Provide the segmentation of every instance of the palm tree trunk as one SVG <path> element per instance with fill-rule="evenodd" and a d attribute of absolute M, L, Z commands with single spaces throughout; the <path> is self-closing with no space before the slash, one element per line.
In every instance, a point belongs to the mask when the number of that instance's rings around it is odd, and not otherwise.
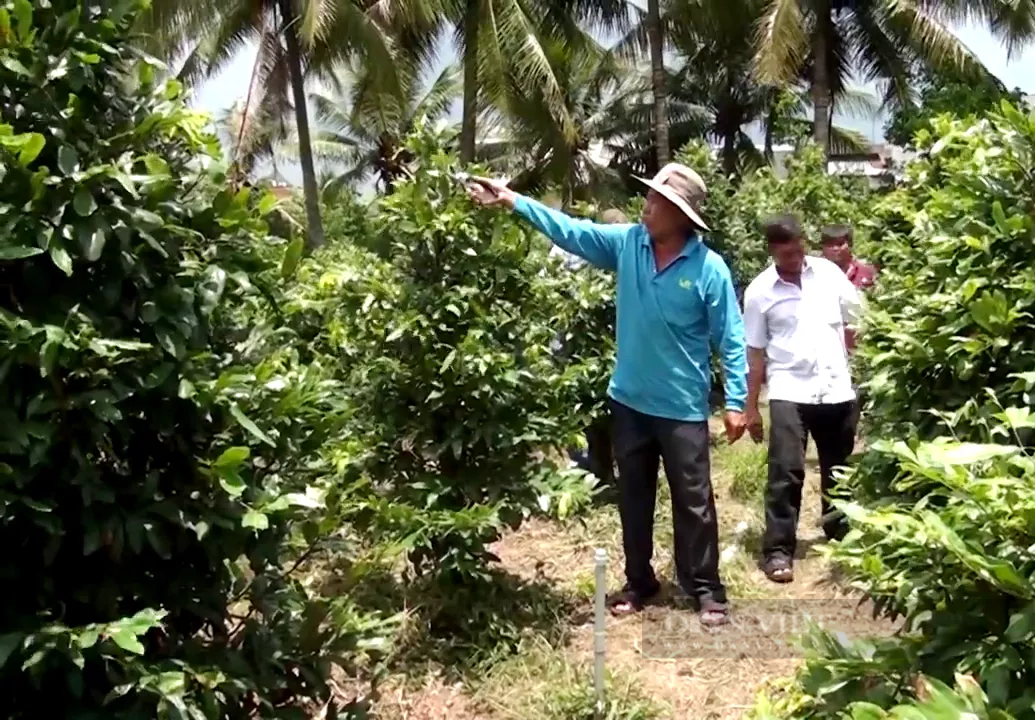
<path fill-rule="evenodd" d="M 739 138 L 739 125 L 736 131 L 727 132 L 723 140 L 722 161 L 724 174 L 728 178 L 736 174 L 737 168 L 737 141 Z"/>
<path fill-rule="evenodd" d="M 320 213 L 318 189 L 313 159 L 300 50 L 291 0 L 279 0 L 279 8 L 283 25 L 295 108 L 296 122 L 303 179 L 304 202 L 307 220 L 307 248 L 311 250 L 324 245 L 324 235 Z"/>
<path fill-rule="evenodd" d="M 239 179 L 238 174 L 241 169 L 238 164 L 238 159 L 243 141 L 249 116 L 254 89 L 261 61 L 263 57 L 262 49 L 266 34 L 266 16 L 264 15 L 262 21 L 262 28 L 259 35 L 259 50 L 256 55 L 251 74 L 244 107 L 241 113 L 238 132 L 231 158 L 230 167 L 235 179 Z"/>
<path fill-rule="evenodd" d="M 476 123 L 478 91 L 478 60 L 479 0 L 466 0 L 466 9 L 463 28 L 464 46 L 463 110 L 460 143 L 460 159 L 462 163 L 470 163 L 474 161 L 476 149 Z"/>
<path fill-rule="evenodd" d="M 774 131 L 777 120 L 777 110 L 778 94 L 774 94 L 770 98 L 766 115 L 764 130 L 764 155 L 766 162 L 772 165 L 774 157 L 773 147 L 774 143 Z"/>
<path fill-rule="evenodd" d="M 814 108 L 814 140 L 821 149 L 825 158 L 829 156 L 829 149 L 831 92 L 827 62 L 828 58 L 827 43 L 830 21 L 829 9 L 825 10 L 820 9 L 821 14 L 817 21 L 813 37 L 813 74 L 811 91 Z"/>
<path fill-rule="evenodd" d="M 657 157 L 659 168 L 670 161 L 669 132 L 667 114 L 667 94 L 665 84 L 665 73 L 663 60 L 664 42 L 664 35 L 660 12 L 659 0 L 648 0 L 647 23 L 648 38 L 650 50 L 651 68 L 654 102 L 654 131 Z"/>

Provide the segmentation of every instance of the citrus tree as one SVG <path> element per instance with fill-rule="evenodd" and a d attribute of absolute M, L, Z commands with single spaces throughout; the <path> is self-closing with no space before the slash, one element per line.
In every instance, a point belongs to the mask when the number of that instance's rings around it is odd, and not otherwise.
<path fill-rule="evenodd" d="M 345 665 L 362 658 L 362 642 L 378 637 L 378 622 L 357 611 L 347 600 L 317 598 L 293 575 L 320 536 L 325 490 L 319 452 L 340 426 L 340 397 L 318 366 L 302 366 L 293 348 L 258 319 L 270 315 L 281 251 L 273 247 L 261 217 L 275 201 L 228 191 L 204 118 L 188 110 L 177 83 L 156 84 L 154 63 L 125 49 L 138 2 L 0 2 L 0 88 L 8 100 L 0 116 L 0 212 L 4 226 L 0 249 L 0 491 L 0 574 L 8 591 L 0 602 L 0 680 L 7 717 L 300 717 L 304 707 L 331 702 L 327 680 L 333 660 Z"/>
<path fill-rule="evenodd" d="M 408 139 L 408 149 L 418 161 L 412 179 L 398 183 L 392 195 L 381 198 L 371 224 L 372 239 L 319 254 L 299 268 L 299 285 L 286 306 L 318 355 L 336 359 L 352 390 L 354 435 L 363 438 L 341 462 L 344 483 L 364 489 L 345 508 L 346 516 L 373 542 L 390 545 L 405 555 L 409 583 L 418 583 L 441 598 L 433 631 L 464 633 L 500 611 L 479 599 L 495 582 L 490 544 L 533 512 L 566 517 L 589 498 L 592 487 L 580 472 L 559 467 L 554 449 L 568 446 L 591 412 L 578 406 L 586 372 L 557 358 L 551 346 L 556 334 L 569 326 L 574 309 L 562 294 L 570 289 L 570 278 L 548 261 L 543 241 L 509 215 L 477 208 L 448 174 L 458 169 L 454 158 L 442 152 L 439 137 L 423 128 Z M 376 256 L 362 246 L 378 248 Z"/>

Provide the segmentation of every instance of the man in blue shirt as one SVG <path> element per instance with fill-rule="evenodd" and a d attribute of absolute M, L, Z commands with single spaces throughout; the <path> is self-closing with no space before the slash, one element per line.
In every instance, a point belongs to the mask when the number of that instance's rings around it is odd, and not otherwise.
<path fill-rule="evenodd" d="M 745 331 L 729 269 L 719 255 L 702 244 L 700 232 L 709 230 L 698 211 L 707 191 L 701 178 L 688 167 L 674 163 L 665 166 L 652 180 L 640 179 L 649 188 L 641 223 L 601 224 L 571 217 L 514 192 L 497 180 L 473 179 L 471 197 L 481 205 L 508 207 L 549 237 L 557 245 L 596 266 L 617 273 L 617 360 L 608 391 L 612 406 L 614 449 L 619 471 L 619 500 L 627 585 L 608 602 L 614 613 L 636 612 L 661 588 L 652 568 L 653 524 L 659 463 L 663 461 L 672 496 L 676 568 L 680 586 L 699 606 L 701 623 L 714 626 L 728 621 L 728 602 L 719 571 L 718 527 L 710 478 L 709 433 L 712 346 L 720 348 L 725 382 L 726 429 L 729 442 L 734 442 L 745 433 L 744 405 L 747 396 Z"/>

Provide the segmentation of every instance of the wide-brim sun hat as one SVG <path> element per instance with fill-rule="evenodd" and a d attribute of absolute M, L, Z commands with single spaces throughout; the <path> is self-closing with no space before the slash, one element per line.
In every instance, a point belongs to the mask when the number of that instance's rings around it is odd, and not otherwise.
<path fill-rule="evenodd" d="M 673 162 L 666 165 L 651 179 L 634 176 L 637 180 L 664 197 L 684 213 L 696 225 L 706 231 L 711 231 L 703 219 L 699 209 L 707 194 L 706 186 L 700 175 L 685 165 Z"/>

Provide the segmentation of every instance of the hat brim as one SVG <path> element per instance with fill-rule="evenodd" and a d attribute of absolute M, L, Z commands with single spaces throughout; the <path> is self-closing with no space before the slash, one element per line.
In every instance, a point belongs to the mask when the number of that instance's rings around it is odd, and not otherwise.
<path fill-rule="evenodd" d="M 639 176 L 634 176 L 634 178 L 663 196 L 678 208 L 698 226 L 702 229 L 710 232 L 710 229 L 697 212 L 682 198 L 674 192 L 667 186 Z"/>

